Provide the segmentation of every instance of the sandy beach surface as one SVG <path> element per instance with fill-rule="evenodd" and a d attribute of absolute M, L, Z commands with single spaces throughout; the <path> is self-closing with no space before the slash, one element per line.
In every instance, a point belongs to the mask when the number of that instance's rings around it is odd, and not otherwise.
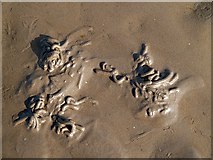
<path fill-rule="evenodd" d="M 211 19 L 209 13 L 209 5 L 204 6 L 193 3 L 31 3 L 3 3 L 2 40 L 3 84 L 2 88 L 3 98 L 2 113 L 3 133 L 3 158 L 54 158 L 58 157 L 65 158 L 86 158 L 90 157 L 101 158 L 105 157 L 128 158 L 181 158 L 194 157 L 211 158 Z"/>

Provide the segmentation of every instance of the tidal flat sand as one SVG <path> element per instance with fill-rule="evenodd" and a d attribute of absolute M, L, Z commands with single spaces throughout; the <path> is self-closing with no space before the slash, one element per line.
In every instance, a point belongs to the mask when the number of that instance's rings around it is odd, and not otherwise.
<path fill-rule="evenodd" d="M 2 73 L 3 79 L 2 94 L 3 154 L 3 158 L 157 158 L 211 158 L 211 11 L 211 4 L 189 3 L 25 3 L 2 3 L 3 14 L 2 27 Z"/>

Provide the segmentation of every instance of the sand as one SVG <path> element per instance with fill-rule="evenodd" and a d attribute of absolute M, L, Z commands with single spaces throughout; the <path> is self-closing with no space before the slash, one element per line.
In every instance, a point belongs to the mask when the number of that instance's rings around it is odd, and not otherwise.
<path fill-rule="evenodd" d="M 3 35 L 2 39 L 3 51 L 2 59 L 3 65 L 3 113 L 2 117 L 3 125 L 3 158 L 54 158 L 58 157 L 67 158 L 103 157 L 130 158 L 158 158 L 162 157 L 179 158 L 194 157 L 211 158 L 211 43 L 211 21 L 207 12 L 195 7 L 195 3 L 3 3 Z M 119 84 L 110 79 L 115 73 L 100 74 L 93 71 L 100 68 L 100 62 L 105 62 L 115 67 L 119 74 L 130 74 L 131 81 L 135 81 L 132 67 L 135 63 L 131 54 L 140 52 L 142 43 L 148 47 L 147 53 L 153 61 L 150 66 L 157 71 L 162 72 L 167 68 L 170 72 L 177 73 L 179 77 L 170 87 L 177 87 L 178 91 L 174 98 L 168 98 L 170 112 L 163 114 L 156 112 L 157 116 L 148 116 L 140 98 L 135 98 L 131 91 L 133 86 L 129 81 Z M 48 56 L 42 57 L 42 48 L 39 41 L 48 36 L 55 38 L 64 59 L 52 68 L 48 65 L 54 58 L 52 53 L 59 53 L 56 49 Z M 25 124 L 26 121 L 15 121 L 14 116 L 21 112 L 23 111 L 33 117 L 39 111 L 46 121 L 42 124 L 31 119 L 32 123 Z M 65 113 L 60 113 L 65 120 L 61 120 L 58 111 L 62 111 L 63 105 L 72 103 L 69 108 L 64 110 Z M 31 104 L 24 101 L 31 96 L 37 96 Z M 67 46 L 63 44 L 64 40 L 70 42 Z M 77 127 L 76 135 L 73 128 Z M 33 107 L 38 107 L 38 110 L 33 110 Z M 14 121 L 20 123 L 14 126 Z M 43 53 L 47 53 L 47 46 Z M 69 101 L 67 97 L 75 99 Z M 86 96 L 86 101 L 81 99 Z M 147 102 L 149 106 L 151 102 Z"/>

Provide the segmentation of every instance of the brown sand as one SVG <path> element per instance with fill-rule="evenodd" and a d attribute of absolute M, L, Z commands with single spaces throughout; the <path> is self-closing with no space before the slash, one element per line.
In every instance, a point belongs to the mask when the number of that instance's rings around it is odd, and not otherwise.
<path fill-rule="evenodd" d="M 211 24 L 211 19 L 204 20 L 193 13 L 194 3 L 3 3 L 3 118 L 3 158 L 37 157 L 146 157 L 211 157 L 211 97 Z M 76 77 L 66 85 L 66 93 L 76 97 L 89 96 L 98 101 L 97 105 L 86 104 L 80 112 L 72 111 L 72 118 L 87 128 L 80 140 L 75 141 L 71 140 L 50 130 L 50 123 L 43 125 L 39 132 L 28 130 L 23 123 L 13 128 L 12 116 L 25 108 L 24 101 L 30 96 L 42 91 L 42 85 L 46 83 L 45 72 L 38 67 L 34 70 L 37 63 L 36 48 L 31 45 L 33 40 L 43 34 L 62 40 L 69 33 L 86 24 L 95 28 L 92 37 L 92 45 L 86 47 L 85 52 L 86 57 L 97 57 L 88 63 L 81 63 L 83 67 L 83 78 L 79 90 L 77 84 L 78 78 Z M 98 67 L 99 62 L 106 61 L 114 66 L 122 72 L 127 72 L 131 71 L 132 59 L 131 53 L 139 51 L 142 41 L 149 46 L 149 53 L 154 61 L 153 66 L 159 70 L 166 68 L 178 73 L 183 83 L 179 83 L 181 96 L 178 103 L 175 103 L 173 107 L 175 111 L 168 115 L 155 118 L 143 118 L 135 116 L 135 112 L 140 105 L 140 101 L 132 96 L 129 85 L 118 85 L 109 80 L 106 76 L 98 75 L 93 72 L 93 68 Z M 54 79 L 59 89 L 63 84 L 64 77 L 59 76 Z M 23 84 L 27 75 L 35 73 L 27 83 Z M 41 80 L 37 77 L 45 77 Z"/>

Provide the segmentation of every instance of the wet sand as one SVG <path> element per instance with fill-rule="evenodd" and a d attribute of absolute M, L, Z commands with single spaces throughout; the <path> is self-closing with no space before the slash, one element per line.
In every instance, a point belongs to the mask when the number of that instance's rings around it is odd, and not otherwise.
<path fill-rule="evenodd" d="M 2 39 L 3 49 L 2 61 L 3 65 L 3 113 L 2 117 L 3 125 L 3 158 L 24 158 L 28 157 L 39 158 L 61 157 L 65 158 L 69 157 L 99 157 L 148 158 L 173 157 L 177 158 L 196 157 L 211 158 L 211 47 L 211 19 L 205 19 L 194 11 L 195 3 L 3 3 L 3 35 Z M 140 52 L 143 42 L 148 46 L 148 54 L 153 61 L 152 68 L 161 71 L 167 69 L 179 75 L 179 79 L 175 84 L 180 90 L 175 101 L 171 101 L 170 107 L 172 111 L 167 114 L 154 117 L 146 117 L 144 112 L 138 112 L 141 106 L 141 100 L 134 97 L 131 92 L 132 86 L 128 83 L 117 84 L 110 80 L 108 75 L 97 74 L 92 70 L 99 67 L 100 62 L 104 61 L 112 65 L 121 73 L 130 73 L 134 63 L 132 52 Z M 51 129 L 53 119 L 49 116 L 39 131 L 27 128 L 24 122 L 14 127 L 12 116 L 27 108 L 24 103 L 27 98 L 34 95 L 42 95 L 53 94 L 62 88 L 63 96 L 56 97 L 50 105 L 55 106 L 60 102 L 64 101 L 64 96 L 73 96 L 76 101 L 81 98 L 87 96 L 94 100 L 83 103 L 80 110 L 70 109 L 64 114 L 86 129 L 77 137 L 71 138 L 61 134 L 56 134 L 57 130 Z M 41 66 L 52 57 L 45 57 L 40 66 L 37 62 L 40 58 L 41 48 L 38 44 L 39 35 L 48 35 L 62 42 L 70 32 L 71 39 L 75 36 L 74 40 L 91 40 L 91 45 L 78 45 L 71 50 L 71 55 L 75 58 L 76 67 L 70 68 L 61 75 L 57 71 L 50 72 Z M 83 26 L 91 26 L 93 30 L 88 37 L 87 32 L 80 33 Z M 80 53 L 80 56 L 73 56 L 76 53 Z"/>

